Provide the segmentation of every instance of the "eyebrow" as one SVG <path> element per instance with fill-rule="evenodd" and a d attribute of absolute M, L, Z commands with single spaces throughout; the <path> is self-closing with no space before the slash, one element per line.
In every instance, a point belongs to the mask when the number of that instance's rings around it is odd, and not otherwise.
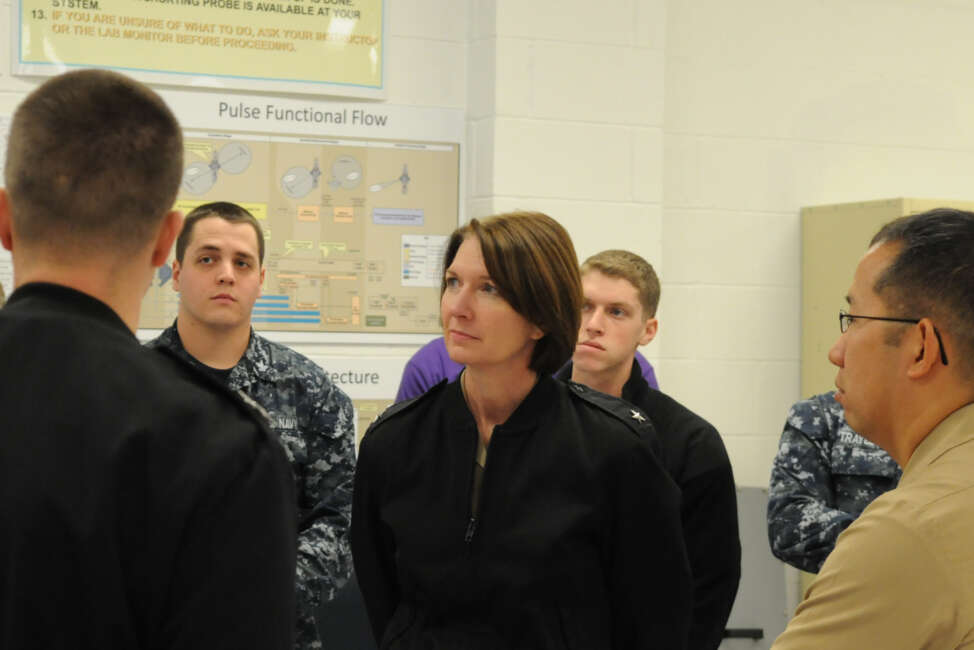
<path fill-rule="evenodd" d="M 482 274 L 475 280 L 482 281 L 487 281 L 494 282 L 493 278 L 488 274 Z M 444 275 L 458 275 L 457 271 L 453 270 L 452 266 L 444 270 Z"/>
<path fill-rule="evenodd" d="M 214 245 L 206 244 L 201 246 L 197 249 L 196 254 L 207 252 L 212 252 L 223 253 L 223 249 Z M 230 253 L 235 257 L 250 260 L 257 259 L 254 255 L 248 252 L 239 251 Z"/>
<path fill-rule="evenodd" d="M 607 308 L 623 308 L 631 310 L 635 309 L 638 303 L 630 303 L 623 301 L 613 301 L 605 304 Z M 584 302 L 594 303 L 594 300 L 584 295 Z"/>

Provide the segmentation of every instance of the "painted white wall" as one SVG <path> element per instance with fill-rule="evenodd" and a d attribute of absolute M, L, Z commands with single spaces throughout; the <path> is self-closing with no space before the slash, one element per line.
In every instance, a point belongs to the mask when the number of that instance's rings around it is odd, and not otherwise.
<path fill-rule="evenodd" d="M 765 486 L 788 405 L 800 396 L 800 210 L 801 206 L 904 196 L 963 199 L 974 195 L 974 59 L 974 43 L 964 36 L 974 24 L 974 3 L 944 0 L 919 3 L 906 0 L 743 0 L 731 3 L 714 0 L 672 0 L 667 2 L 665 74 L 662 241 L 663 281 L 662 316 L 667 335 L 661 343 L 660 380 L 665 389 L 712 421 L 724 435 L 740 485 Z"/>
<path fill-rule="evenodd" d="M 713 422 L 724 435 L 740 485 L 765 486 L 787 406 L 799 398 L 800 206 L 891 197 L 974 198 L 974 43 L 967 37 L 974 22 L 974 4 L 968 0 L 738 0 L 611 0 L 602 4 L 578 0 L 390 0 L 388 15 L 390 103 L 466 109 L 468 117 L 466 209 L 472 217 L 515 208 L 541 209 L 561 220 L 571 232 L 581 258 L 607 247 L 628 247 L 654 262 L 663 280 L 661 336 L 644 351 L 656 365 L 663 388 Z M 295 346 L 327 367 L 329 357 L 381 356 L 383 365 L 405 361 L 415 345 Z M 8 48 L 0 48 L 0 113 L 9 111 L 34 82 L 10 77 Z M 9 0 L 0 1 L 0 44 L 10 40 Z"/>

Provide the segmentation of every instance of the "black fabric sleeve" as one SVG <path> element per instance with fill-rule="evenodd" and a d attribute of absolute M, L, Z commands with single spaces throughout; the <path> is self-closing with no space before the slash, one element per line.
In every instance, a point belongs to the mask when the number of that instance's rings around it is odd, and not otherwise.
<path fill-rule="evenodd" d="M 642 440 L 637 447 L 614 458 L 610 472 L 612 524 L 607 572 L 609 593 L 613 622 L 613 649 L 618 650 L 645 650 L 659 648 L 678 650 L 686 647 L 692 607 L 691 578 L 683 538 L 679 508 L 679 491 L 646 444 Z"/>
<path fill-rule="evenodd" d="M 373 446 L 374 437 L 367 433 L 361 443 L 354 483 L 351 534 L 351 543 L 354 567 L 376 643 L 380 645 L 384 634 L 400 600 L 400 593 L 396 577 L 395 560 L 395 547 L 391 533 L 381 520 L 380 514 L 383 474 L 377 461 L 377 451 Z"/>
<path fill-rule="evenodd" d="M 693 620 L 688 648 L 692 650 L 716 650 L 721 643 L 723 632 L 736 596 L 741 574 L 741 548 L 739 534 L 735 485 L 730 465 L 726 464 L 712 469 L 685 482 L 682 487 L 683 511 L 683 524 L 688 554 L 693 572 L 694 594 Z"/>
<path fill-rule="evenodd" d="M 294 588 L 297 514 L 293 478 L 282 448 L 263 431 L 248 450 L 237 448 L 233 454 L 224 454 L 217 466 L 203 467 L 204 483 L 198 487 L 200 499 L 187 522 L 176 557 L 166 609 L 161 618 L 165 623 L 158 635 L 149 640 L 148 647 L 175 650 L 226 648 L 262 650 L 292 650 L 294 634 Z"/>

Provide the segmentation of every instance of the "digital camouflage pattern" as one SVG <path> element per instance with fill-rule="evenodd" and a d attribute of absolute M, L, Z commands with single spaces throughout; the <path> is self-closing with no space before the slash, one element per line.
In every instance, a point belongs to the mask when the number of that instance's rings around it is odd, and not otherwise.
<path fill-rule="evenodd" d="M 319 366 L 299 353 L 251 332 L 250 342 L 244 355 L 231 372 L 227 381 L 231 389 L 240 390 L 261 405 L 269 415 L 271 429 L 279 436 L 294 471 L 300 521 L 298 538 L 296 594 L 297 608 L 296 649 L 322 649 L 316 628 L 314 614 L 322 598 L 329 601 L 350 576 L 351 556 L 348 537 L 354 470 L 354 420 L 352 403 L 348 396 L 333 384 Z M 191 364 L 201 365 L 183 347 L 174 324 L 147 346 L 169 348 Z"/>
<path fill-rule="evenodd" d="M 810 572 L 818 572 L 839 536 L 877 496 L 895 487 L 902 470 L 886 452 L 851 429 L 845 421 L 843 409 L 831 392 L 795 403 L 790 409 L 772 468 L 767 516 L 769 540 L 774 556 L 795 567 Z"/>

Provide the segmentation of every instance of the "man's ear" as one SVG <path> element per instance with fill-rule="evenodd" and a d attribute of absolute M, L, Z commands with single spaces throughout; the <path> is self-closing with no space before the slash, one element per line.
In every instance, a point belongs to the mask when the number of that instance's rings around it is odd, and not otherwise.
<path fill-rule="evenodd" d="M 172 210 L 167 212 L 163 219 L 153 247 L 151 260 L 154 267 L 159 267 L 166 263 L 173 244 L 181 229 L 183 218 L 182 213 L 177 210 Z"/>
<path fill-rule="evenodd" d="M 172 285 L 174 291 L 179 292 L 180 290 L 179 284 L 181 272 L 181 265 L 178 260 L 174 259 L 172 263 Z"/>
<path fill-rule="evenodd" d="M 657 317 L 647 319 L 644 328 L 640 335 L 639 341 L 639 345 L 642 346 L 647 344 L 653 340 L 657 334 L 659 325 Z"/>
<path fill-rule="evenodd" d="M 936 334 L 932 322 L 929 318 L 922 318 L 911 330 L 906 338 L 908 349 L 911 359 L 907 369 L 907 376 L 911 379 L 920 379 L 926 377 L 936 365 L 941 363 L 941 341 Z"/>
<path fill-rule="evenodd" d="M 0 188 L 0 242 L 6 250 L 11 251 L 13 247 L 12 236 L 12 221 L 10 209 L 9 197 L 5 189 Z"/>

